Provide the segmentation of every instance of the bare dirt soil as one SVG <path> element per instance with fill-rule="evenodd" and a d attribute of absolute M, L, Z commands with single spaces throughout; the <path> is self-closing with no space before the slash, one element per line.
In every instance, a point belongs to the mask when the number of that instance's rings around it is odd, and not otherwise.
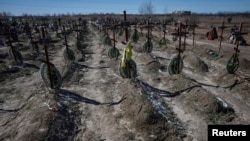
<path fill-rule="evenodd" d="M 169 63 L 172 57 L 178 53 L 175 47 L 178 43 L 173 41 L 170 33 L 174 32 L 172 27 L 167 27 L 168 31 L 166 38 L 170 41 L 165 45 L 158 45 L 160 37 L 156 29 L 153 33 L 153 41 L 154 47 L 152 53 L 142 53 L 142 45 L 146 39 L 143 35 L 137 43 L 133 43 L 133 59 L 137 65 L 137 76 L 135 80 L 121 78 L 118 70 L 121 57 L 120 55 L 117 60 L 108 58 L 107 51 L 111 46 L 101 43 L 101 32 L 96 27 L 88 23 L 87 30 L 84 35 L 82 48 L 76 48 L 76 32 L 71 33 L 67 36 L 70 47 L 76 53 L 76 61 L 72 63 L 64 60 L 63 53 L 65 47 L 62 39 L 48 46 L 50 62 L 59 70 L 62 77 L 62 86 L 57 90 L 49 88 L 42 80 L 40 69 L 41 61 L 45 56 L 43 45 L 39 45 L 41 53 L 39 57 L 35 58 L 30 55 L 32 51 L 30 43 L 25 41 L 14 45 L 21 53 L 24 59 L 24 68 L 8 56 L 8 46 L 0 46 L 0 141 L 38 141 L 42 140 L 53 141 L 146 141 L 207 141 L 207 124 L 250 124 L 250 73 L 249 46 L 240 46 L 240 66 L 235 74 L 228 74 L 225 68 L 228 59 L 233 53 L 235 45 L 229 44 L 225 38 L 222 44 L 222 50 L 217 57 L 211 55 L 211 50 L 218 51 L 218 40 L 210 41 L 206 39 L 203 27 L 198 27 L 194 47 L 192 43 L 192 35 L 186 39 L 187 43 L 185 50 L 182 55 L 184 63 L 183 71 L 177 75 L 169 75 L 167 69 Z M 121 55 L 125 46 L 119 42 L 116 45 Z M 221 105 L 224 101 L 231 107 L 225 110 Z M 117 41 L 124 41 L 124 36 L 117 35 Z M 245 39 L 250 39 L 249 35 L 245 35 Z"/>

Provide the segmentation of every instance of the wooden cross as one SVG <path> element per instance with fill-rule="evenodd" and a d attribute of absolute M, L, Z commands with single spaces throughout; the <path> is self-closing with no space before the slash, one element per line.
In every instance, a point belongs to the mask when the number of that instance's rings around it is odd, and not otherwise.
<path fill-rule="evenodd" d="M 138 30 L 137 29 L 137 23 L 138 23 L 136 19 L 131 23 L 130 24 L 130 25 L 134 25 L 134 31 Z"/>
<path fill-rule="evenodd" d="M 150 29 L 151 31 L 154 26 L 152 24 L 151 26 L 149 21 L 148 19 L 147 23 L 148 24 L 142 27 L 147 29 L 147 40 L 149 41 L 151 39 L 150 36 Z M 149 42 L 148 41 L 148 43 L 149 43 Z"/>
<path fill-rule="evenodd" d="M 184 28 L 184 32 L 187 32 L 187 28 L 188 24 L 187 23 L 187 19 L 185 22 Z M 186 33 L 184 36 L 184 49 L 186 46 Z"/>
<path fill-rule="evenodd" d="M 32 45 L 36 45 L 38 42 L 39 41 L 34 41 L 32 35 L 32 29 L 29 25 L 28 28 L 29 33 L 28 34 Z M 38 51 L 37 53 L 39 53 Z"/>
<path fill-rule="evenodd" d="M 235 35 L 236 37 L 236 41 L 237 39 L 237 38 L 241 36 L 242 35 L 249 34 L 245 32 L 244 33 L 240 31 L 242 31 L 243 24 L 241 23 L 240 22 L 240 27 L 239 32 L 236 32 L 231 35 Z M 239 47 L 239 42 L 240 41 L 236 42 L 236 47 L 234 48 L 235 52 L 235 53 L 239 52 L 238 45 Z"/>
<path fill-rule="evenodd" d="M 187 19 L 184 26 L 186 28 L 184 30 L 185 34 L 189 34 L 187 30 L 188 27 L 192 27 L 193 30 L 192 31 L 193 39 L 192 37 L 193 45 L 194 47 L 195 33 L 195 28 L 199 26 L 196 24 L 186 24 L 188 23 Z M 186 44 L 186 35 L 184 35 L 184 47 Z"/>
<path fill-rule="evenodd" d="M 193 31 L 192 30 L 193 39 L 192 37 L 193 42 L 193 46 L 194 46 L 195 34 L 196 36 L 195 32 L 195 28 L 199 26 L 196 24 L 191 24 L 193 25 L 189 25 L 187 26 L 192 27 Z"/>
<path fill-rule="evenodd" d="M 54 25 L 56 33 L 57 36 L 58 33 L 59 26 L 56 20 L 54 20 Z"/>
<path fill-rule="evenodd" d="M 113 20 L 113 25 L 111 26 L 109 26 L 109 30 L 110 28 L 113 32 L 113 39 L 111 39 L 113 42 L 113 47 L 115 47 L 115 43 L 117 42 L 115 38 L 115 30 L 119 28 L 118 27 L 119 25 L 114 23 L 116 22 Z"/>
<path fill-rule="evenodd" d="M 126 13 L 125 9 L 123 12 L 124 16 L 124 22 L 121 23 L 121 27 L 125 28 L 125 40 L 127 44 L 128 41 L 128 27 L 130 27 L 130 22 L 127 21 Z M 131 69 L 129 65 L 128 70 L 128 78 L 131 78 L 131 70 L 129 69 Z"/>
<path fill-rule="evenodd" d="M 67 35 L 65 34 L 67 34 L 65 30 L 65 26 L 63 24 L 63 28 L 64 40 L 65 41 L 64 44 L 65 44 L 67 53 L 68 53 L 68 48 L 69 46 L 67 42 Z"/>
<path fill-rule="evenodd" d="M 236 35 L 236 41 L 238 37 L 245 34 L 249 34 L 247 33 L 240 32 L 242 31 L 242 27 L 243 25 L 244 24 L 240 23 L 240 27 L 239 31 L 232 34 L 232 35 Z M 239 41 L 236 42 L 236 47 L 234 48 L 235 52 L 234 51 L 233 57 L 236 57 L 237 57 L 237 56 L 240 51 L 238 48 L 239 46 Z M 234 69 L 235 65 L 234 67 L 235 63 L 234 61 L 236 60 L 233 58 L 233 60 L 232 65 L 233 65 L 232 69 Z"/>
<path fill-rule="evenodd" d="M 127 21 L 126 13 L 125 9 L 123 12 L 124 16 L 124 20 L 121 24 L 121 27 L 125 28 L 125 41 L 128 42 L 128 27 L 130 27 L 130 22 Z"/>
<path fill-rule="evenodd" d="M 33 41 L 32 32 L 32 29 L 29 25 L 28 27 L 28 34 L 32 44 Z"/>
<path fill-rule="evenodd" d="M 181 57 L 181 53 L 184 51 L 181 49 L 181 36 L 184 36 L 185 38 L 186 34 L 187 34 L 189 33 L 185 31 L 184 33 L 182 30 L 183 26 L 184 25 L 180 22 L 179 26 L 178 31 L 177 33 L 173 33 L 171 34 L 179 37 L 179 44 L 178 48 L 175 49 L 178 51 L 178 55 L 177 70 L 178 75 L 180 72 L 179 65 Z"/>
<path fill-rule="evenodd" d="M 76 29 L 73 30 L 77 32 L 77 40 L 79 38 L 79 33 L 83 31 L 82 29 L 78 29 L 84 25 L 80 24 L 80 22 L 81 20 L 79 20 L 79 23 L 76 25 Z M 79 18 L 80 19 L 80 18 Z"/>
<path fill-rule="evenodd" d="M 59 16 L 58 21 L 60 28 L 61 26 L 61 18 Z"/>
<path fill-rule="evenodd" d="M 14 53 L 14 45 L 13 47 L 12 42 L 10 38 L 11 34 L 9 30 L 8 39 L 9 45 L 11 48 L 12 53 L 14 57 L 14 60 L 17 61 L 16 55 Z"/>
<path fill-rule="evenodd" d="M 222 25 L 223 26 L 217 27 L 221 29 L 221 33 L 219 37 L 220 38 L 219 47 L 219 53 L 221 49 L 221 45 L 223 37 L 223 32 L 225 28 L 229 28 L 225 26 L 224 27 L 224 22 L 223 20 Z"/>
<path fill-rule="evenodd" d="M 42 37 L 44 38 L 40 39 L 40 44 L 43 44 L 44 46 L 45 51 L 46 59 L 45 63 L 47 64 L 49 75 L 51 89 L 53 89 L 54 88 L 52 78 L 51 70 L 50 65 L 54 65 L 53 64 L 49 62 L 49 60 L 47 46 L 49 43 L 49 41 L 46 37 L 45 39 L 46 35 L 45 37 L 45 31 L 43 26 L 42 29 Z"/>
<path fill-rule="evenodd" d="M 102 30 L 106 32 L 107 33 L 108 33 L 107 29 L 110 28 L 110 25 L 106 23 L 102 25 Z"/>
<path fill-rule="evenodd" d="M 165 40 L 166 32 L 166 24 L 162 24 L 161 27 L 161 32 L 159 33 L 163 32 L 163 37 Z M 161 34 L 160 35 L 161 37 Z"/>

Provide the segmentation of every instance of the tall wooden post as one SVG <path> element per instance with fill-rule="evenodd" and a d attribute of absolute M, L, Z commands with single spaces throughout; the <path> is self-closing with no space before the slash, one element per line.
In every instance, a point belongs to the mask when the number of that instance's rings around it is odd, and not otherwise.
<path fill-rule="evenodd" d="M 14 48 L 12 44 L 11 37 L 10 39 L 11 33 L 9 29 L 8 38 L 9 45 L 10 47 L 15 61 L 17 61 L 17 59 L 14 53 Z"/>
<path fill-rule="evenodd" d="M 192 35 L 193 33 L 193 46 L 194 46 L 195 34 L 195 26 L 193 29 Z"/>
<path fill-rule="evenodd" d="M 224 20 L 222 23 L 222 26 L 218 28 L 221 28 L 221 33 L 219 39 L 220 37 L 219 49 L 219 53 L 221 49 L 221 45 L 223 37 L 223 32 L 225 28 L 228 28 L 224 26 Z"/>
<path fill-rule="evenodd" d="M 181 36 L 187 36 L 185 35 L 189 33 L 187 32 L 183 32 L 182 29 L 183 26 L 181 22 L 180 21 L 177 33 L 172 33 L 172 35 L 180 37 L 179 38 L 179 44 L 178 48 L 175 49 L 178 51 L 178 58 L 176 66 L 177 70 L 177 74 L 181 73 L 180 72 L 180 68 L 179 68 L 181 60 L 181 54 L 183 51 L 181 48 Z"/>
<path fill-rule="evenodd" d="M 129 28 L 125 27 L 125 39 L 127 43 L 128 41 L 128 29 Z M 124 22 L 127 22 L 126 11 L 125 10 L 123 11 L 124 17 Z"/>
<path fill-rule="evenodd" d="M 184 32 L 187 32 L 187 25 L 188 27 L 187 23 L 187 19 L 185 22 L 185 26 L 184 29 L 185 27 Z M 186 33 L 184 36 L 184 48 L 186 48 Z"/>
<path fill-rule="evenodd" d="M 178 58 L 177 67 L 177 71 L 178 75 L 180 72 L 179 63 L 180 65 L 180 61 L 181 57 L 180 59 L 181 55 L 181 34 L 179 37 L 179 41 L 178 54 Z M 181 33 L 182 31 L 182 24 L 180 21 L 178 32 Z M 185 34 L 184 36 L 186 36 Z"/>
<path fill-rule="evenodd" d="M 53 84 L 51 71 L 49 59 L 48 54 L 47 46 L 47 42 L 44 40 L 48 40 L 46 39 L 45 38 L 45 34 L 44 27 L 42 27 L 42 32 L 43 42 L 45 51 L 46 59 L 46 63 L 48 68 L 50 83 L 51 88 L 52 90 L 54 88 Z"/>
<path fill-rule="evenodd" d="M 115 21 L 113 19 L 113 42 L 114 40 L 113 45 L 114 49 L 115 47 L 115 43 L 116 41 L 115 36 L 115 32 L 116 26 L 115 25 Z"/>
<path fill-rule="evenodd" d="M 67 53 L 68 53 L 68 47 L 67 38 L 66 34 L 65 25 L 63 25 L 63 31 L 65 44 Z"/>

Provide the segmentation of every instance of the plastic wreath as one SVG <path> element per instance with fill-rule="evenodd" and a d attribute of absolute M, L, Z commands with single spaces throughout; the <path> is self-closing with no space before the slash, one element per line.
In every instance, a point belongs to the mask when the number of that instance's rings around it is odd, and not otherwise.
<path fill-rule="evenodd" d="M 75 55 L 74 51 L 72 49 L 68 48 L 69 49 L 65 48 L 63 54 L 64 58 L 66 61 L 70 61 L 74 62 L 76 58 Z"/>
<path fill-rule="evenodd" d="M 50 66 L 51 73 L 52 79 L 52 81 L 54 88 L 59 89 L 60 89 L 60 88 L 62 84 L 62 78 L 60 73 L 55 66 L 51 65 Z M 44 63 L 42 63 L 40 69 L 40 73 L 43 80 L 45 84 L 49 87 L 50 85 L 49 74 L 48 69 L 48 65 Z"/>
<path fill-rule="evenodd" d="M 103 44 L 111 45 L 111 40 L 108 34 L 105 34 L 102 39 Z"/>
<path fill-rule="evenodd" d="M 40 53 L 38 44 L 34 43 L 33 42 L 32 47 L 33 51 L 39 54 Z"/>
<path fill-rule="evenodd" d="M 184 65 L 183 60 L 182 58 L 179 58 L 179 55 L 174 56 L 172 59 L 171 59 L 169 64 L 168 67 L 168 71 L 170 75 L 172 75 L 176 74 L 181 73 L 182 70 Z"/>
<path fill-rule="evenodd" d="M 122 62 L 120 62 L 119 68 L 119 72 L 123 79 L 124 78 L 128 78 L 128 77 L 129 69 L 128 71 L 129 68 L 127 67 L 130 67 L 130 75 L 133 79 L 134 78 L 137 76 L 137 72 L 136 63 L 135 64 L 134 60 L 130 59 L 129 64 L 130 65 L 127 65 L 124 67 L 121 66 Z"/>
<path fill-rule="evenodd" d="M 79 50 L 83 49 L 82 48 L 83 42 L 79 39 L 77 39 L 76 44 L 76 48 Z"/>
<path fill-rule="evenodd" d="M 176 41 L 177 40 L 177 36 L 173 35 L 172 38 L 173 41 Z"/>
<path fill-rule="evenodd" d="M 235 73 L 235 70 L 236 72 L 239 67 L 239 62 L 238 55 L 232 55 L 229 59 L 226 66 L 227 72 L 231 74 L 234 73 Z"/>
<path fill-rule="evenodd" d="M 134 30 L 134 31 L 131 36 L 131 40 L 134 42 L 137 42 L 139 39 L 139 34 L 137 30 Z"/>
<path fill-rule="evenodd" d="M 146 53 L 151 53 L 153 49 L 153 42 L 152 44 L 151 40 L 147 40 L 146 43 L 145 41 L 142 47 L 142 51 Z"/>
<path fill-rule="evenodd" d="M 165 38 L 161 38 L 159 42 L 159 44 L 160 46 L 165 45 L 166 45 L 167 41 L 167 39 Z"/>
<path fill-rule="evenodd" d="M 20 52 L 19 51 L 15 49 L 9 48 L 8 52 L 10 57 L 13 59 L 15 59 L 15 61 L 22 63 L 23 63 L 23 58 Z"/>
<path fill-rule="evenodd" d="M 123 29 L 120 29 L 119 34 L 119 36 L 122 36 L 123 34 Z"/>
<path fill-rule="evenodd" d="M 117 59 L 120 53 L 119 54 L 119 50 L 115 47 L 111 47 L 110 49 L 109 47 L 108 53 L 108 57 L 109 55 L 110 59 Z"/>

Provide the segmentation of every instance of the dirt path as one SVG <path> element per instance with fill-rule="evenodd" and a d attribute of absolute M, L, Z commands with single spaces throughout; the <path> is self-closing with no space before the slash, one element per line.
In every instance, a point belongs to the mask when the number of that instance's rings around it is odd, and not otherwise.
<path fill-rule="evenodd" d="M 99 36 L 97 32 L 91 29 L 89 35 L 87 35 L 89 39 L 87 50 L 91 52 L 94 52 L 89 59 L 83 63 L 94 69 L 85 69 L 84 77 L 79 80 L 77 85 L 72 85 L 66 86 L 62 88 L 77 94 L 83 99 L 79 104 L 80 117 L 80 121 L 79 132 L 74 140 L 90 141 L 113 140 L 126 140 L 126 135 L 133 131 L 130 128 L 129 122 L 124 119 L 120 120 L 122 117 L 123 113 L 120 108 L 120 102 L 126 99 L 121 89 L 127 83 L 121 77 L 113 72 L 109 65 L 110 59 L 105 55 L 103 55 L 103 51 L 108 47 L 105 47 L 99 43 Z M 99 63 L 103 61 L 105 63 Z"/>

